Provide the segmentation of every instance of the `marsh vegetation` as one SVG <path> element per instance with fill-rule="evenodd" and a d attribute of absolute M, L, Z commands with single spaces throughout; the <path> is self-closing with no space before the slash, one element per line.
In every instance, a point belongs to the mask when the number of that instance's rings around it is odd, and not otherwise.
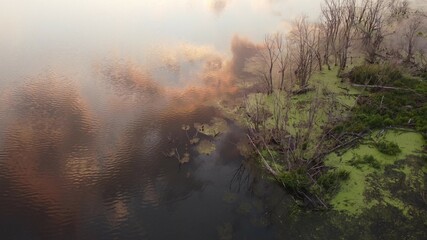
<path fill-rule="evenodd" d="M 322 16 L 319 22 L 309 22 L 306 17 L 299 17 L 292 24 L 291 30 L 286 34 L 281 33 L 267 34 L 257 56 L 250 60 L 247 69 L 260 79 L 252 84 L 259 87 L 247 91 L 241 101 L 242 110 L 234 108 L 234 118 L 248 128 L 247 137 L 261 166 L 285 189 L 292 194 L 299 205 L 310 208 L 321 209 L 339 208 L 335 204 L 344 191 L 354 195 L 360 188 L 349 189 L 344 187 L 357 179 L 366 182 L 366 178 L 358 179 L 360 174 L 368 176 L 368 172 L 382 176 L 378 171 L 410 155 L 425 156 L 425 147 L 423 140 L 417 145 L 414 139 L 427 136 L 427 82 L 426 75 L 427 67 L 424 54 L 427 45 L 425 13 L 411 8 L 407 1 L 369 0 L 325 0 L 322 4 Z M 402 143 L 399 135 L 412 134 L 413 139 L 404 138 L 410 142 Z M 347 156 L 351 152 L 355 156 L 337 161 L 331 160 L 338 156 Z M 412 143 L 416 147 L 404 150 L 403 145 Z M 420 195 L 424 199 L 425 186 L 418 190 Z M 423 187 L 426 179 L 422 177 L 417 179 Z M 365 152 L 364 147 L 375 149 Z M 381 191 L 387 191 L 386 187 L 380 186 Z M 356 193 L 363 196 L 366 190 Z"/>

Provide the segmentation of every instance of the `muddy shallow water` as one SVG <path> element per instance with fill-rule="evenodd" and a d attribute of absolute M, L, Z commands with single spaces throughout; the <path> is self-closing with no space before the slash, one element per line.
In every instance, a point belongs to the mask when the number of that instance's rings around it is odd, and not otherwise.
<path fill-rule="evenodd" d="M 219 100 L 231 101 L 241 93 L 237 87 L 243 79 L 254 77 L 245 70 L 245 61 L 252 57 L 259 43 L 267 32 L 285 30 L 292 18 L 303 12 L 315 15 L 319 9 L 319 1 L 216 0 L 208 1 L 95 1 L 7 1 L 0 3 L 0 121 L 0 239 L 317 239 L 351 238 L 358 239 L 394 238 L 400 236 L 415 239 L 423 234 L 424 221 L 413 218 L 409 227 L 403 215 L 395 208 L 379 209 L 355 218 L 332 211 L 327 212 L 305 211 L 295 207 L 293 199 L 266 176 L 256 163 L 246 159 L 240 151 L 245 134 L 244 130 L 214 107 Z"/>

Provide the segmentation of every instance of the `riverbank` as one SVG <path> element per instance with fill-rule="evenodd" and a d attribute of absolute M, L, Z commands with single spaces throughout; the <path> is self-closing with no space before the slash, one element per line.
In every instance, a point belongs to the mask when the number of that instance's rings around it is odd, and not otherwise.
<path fill-rule="evenodd" d="M 332 209 L 353 216 L 359 216 L 374 208 L 388 207 L 398 209 L 404 217 L 425 219 L 426 193 L 426 118 L 427 79 L 408 75 L 399 69 L 391 69 L 392 66 L 366 65 L 356 67 L 344 74 L 345 78 L 338 78 L 336 69 L 319 72 L 313 75 L 307 88 L 311 90 L 300 94 L 295 94 L 298 90 L 279 91 L 269 94 L 258 92 L 249 92 L 235 103 L 223 102 L 217 104 L 224 114 L 249 130 L 249 137 L 254 145 L 252 157 L 256 158 L 262 168 L 269 172 L 273 179 L 295 196 L 297 205 L 311 208 Z M 283 144 L 285 139 L 293 144 Z M 306 141 L 299 147 L 297 142 Z M 309 136 L 301 140 L 300 135 Z M 300 160 L 289 160 L 298 156 Z"/>

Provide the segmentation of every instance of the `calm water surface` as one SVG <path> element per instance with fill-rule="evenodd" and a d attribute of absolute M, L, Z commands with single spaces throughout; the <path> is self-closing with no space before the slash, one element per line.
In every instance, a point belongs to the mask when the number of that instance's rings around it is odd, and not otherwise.
<path fill-rule="evenodd" d="M 21 1 L 5 1 L 0 3 L 0 221 L 1 239 L 216 239 L 221 238 L 256 239 L 277 237 L 277 231 L 271 220 L 271 206 L 290 200 L 284 193 L 265 180 L 243 159 L 236 147 L 245 132 L 228 120 L 229 131 L 214 139 L 200 133 L 199 138 L 215 143 L 217 149 L 210 155 L 200 155 L 188 141 L 187 134 L 194 135 L 197 131 L 193 127 L 186 133 L 181 128 L 182 124 L 207 123 L 215 117 L 221 117 L 219 112 L 205 104 L 235 94 L 234 85 L 238 79 L 244 77 L 244 61 L 254 55 L 257 42 L 262 39 L 266 32 L 287 27 L 287 20 L 307 9 L 300 4 L 268 1 L 233 1 L 225 0 L 203 1 L 136 1 L 55 1 L 51 0 Z M 180 165 L 177 158 L 166 156 L 175 147 L 180 154 L 190 153 L 190 162 Z M 311 1 L 304 1 L 312 6 L 309 10 L 315 11 L 319 6 Z"/>
<path fill-rule="evenodd" d="M 257 46 L 267 32 L 287 29 L 292 18 L 304 12 L 314 19 L 319 10 L 319 1 L 223 0 L 185 0 L 181 1 L 151 0 L 102 1 L 2 0 L 0 6 L 0 239 L 255 239 L 332 237 L 342 230 L 334 228 L 317 228 L 324 220 L 322 214 L 310 213 L 302 220 L 294 220 L 294 210 L 287 207 L 293 201 L 282 190 L 270 182 L 238 152 L 236 145 L 244 136 L 244 130 L 225 118 L 230 130 L 215 138 L 199 134 L 198 138 L 214 143 L 217 149 L 210 155 L 199 154 L 186 135 L 195 136 L 194 122 L 209 123 L 214 117 L 224 117 L 209 104 L 221 99 L 230 99 L 238 93 L 235 88 L 236 82 L 249 76 L 244 70 L 244 62 L 254 55 Z M 190 158 L 188 163 L 180 164 L 177 158 L 167 156 L 175 147 L 181 156 L 188 152 Z M 182 125 L 190 125 L 188 132 L 182 130 Z"/>

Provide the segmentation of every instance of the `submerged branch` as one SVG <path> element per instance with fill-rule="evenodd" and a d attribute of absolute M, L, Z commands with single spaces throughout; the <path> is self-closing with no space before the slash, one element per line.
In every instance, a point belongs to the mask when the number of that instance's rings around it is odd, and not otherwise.
<path fill-rule="evenodd" d="M 352 84 L 353 87 L 356 87 L 371 88 L 388 89 L 393 90 L 397 90 L 408 91 L 412 92 L 417 93 L 415 90 L 406 88 L 393 87 L 389 86 L 376 85 L 372 85 L 356 84 Z"/>
<path fill-rule="evenodd" d="M 278 173 L 272 168 L 264 157 L 259 150 L 255 143 L 254 143 L 252 138 L 247 134 L 246 134 L 251 143 L 256 150 L 259 155 L 261 158 L 264 165 L 269 172 L 277 179 L 278 179 Z"/>

